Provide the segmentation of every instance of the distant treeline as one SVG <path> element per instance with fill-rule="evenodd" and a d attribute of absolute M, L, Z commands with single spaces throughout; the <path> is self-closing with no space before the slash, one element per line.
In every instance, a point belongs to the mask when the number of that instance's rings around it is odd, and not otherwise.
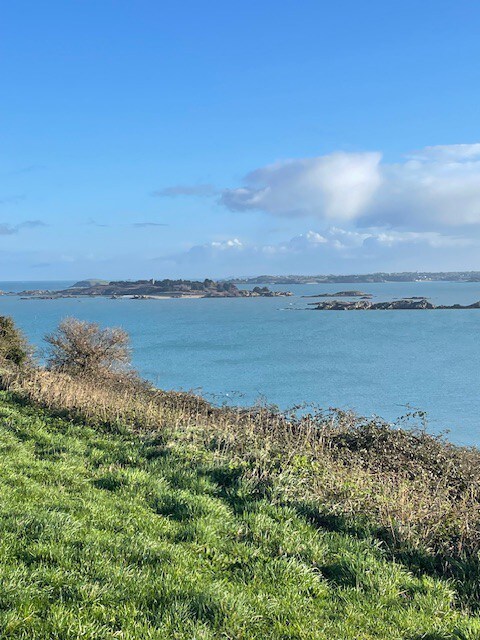
<path fill-rule="evenodd" d="M 149 280 L 139 280 L 133 281 L 129 280 L 123 281 L 113 281 L 109 282 L 101 281 L 84 281 L 74 284 L 71 288 L 112 287 L 116 289 L 128 289 L 139 286 L 153 287 L 158 291 L 206 291 L 210 290 L 223 291 L 234 291 L 236 288 L 233 282 L 216 282 L 210 279 L 205 279 L 202 281 L 197 281 L 181 279 L 165 279 L 159 280 L 151 279 Z"/>

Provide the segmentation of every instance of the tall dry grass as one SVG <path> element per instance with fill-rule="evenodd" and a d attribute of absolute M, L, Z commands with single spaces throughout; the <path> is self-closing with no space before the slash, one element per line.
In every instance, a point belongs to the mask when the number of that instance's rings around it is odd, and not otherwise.
<path fill-rule="evenodd" d="M 144 435 L 161 432 L 170 446 L 178 446 L 200 460 L 206 457 L 220 468 L 228 468 L 261 496 L 295 505 L 324 524 L 356 528 L 361 523 L 372 532 L 381 536 L 389 548 L 422 558 L 446 574 L 456 575 L 472 584 L 479 577 L 478 556 L 480 549 L 480 454 L 478 450 L 457 447 L 421 429 L 395 428 L 378 419 L 363 419 L 351 413 L 338 411 L 283 414 L 270 408 L 258 406 L 247 409 L 216 408 L 200 397 L 185 393 L 163 392 L 139 380 L 113 377 L 101 380 L 32 368 L 2 371 L 2 387 L 32 404 L 78 419 L 112 428 L 122 426 Z"/>

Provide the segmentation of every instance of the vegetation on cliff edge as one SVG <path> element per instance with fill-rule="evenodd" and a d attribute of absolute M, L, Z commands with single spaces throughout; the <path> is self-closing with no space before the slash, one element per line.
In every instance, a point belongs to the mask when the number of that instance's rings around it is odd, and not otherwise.
<path fill-rule="evenodd" d="M 19 368 L 4 359 L 1 372 L 0 435 L 2 462 L 0 469 L 0 637 L 29 639 L 192 638 L 365 640 L 370 639 L 472 640 L 480 637 L 478 577 L 480 453 L 475 449 L 462 449 L 418 429 L 395 428 L 379 420 L 364 420 L 344 411 L 286 416 L 267 406 L 244 410 L 217 408 L 190 394 L 161 392 L 121 370 L 108 374 L 61 367 L 48 370 L 30 364 Z"/>

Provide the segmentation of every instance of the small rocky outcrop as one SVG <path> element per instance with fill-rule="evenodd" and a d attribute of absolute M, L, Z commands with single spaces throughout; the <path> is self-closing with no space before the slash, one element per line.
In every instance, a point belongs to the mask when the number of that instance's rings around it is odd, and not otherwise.
<path fill-rule="evenodd" d="M 344 310 L 348 311 L 353 310 L 423 310 L 450 309 L 454 310 L 459 309 L 480 309 L 480 301 L 474 303 L 470 305 L 462 305 L 458 304 L 450 305 L 434 305 L 426 299 L 417 297 L 412 298 L 374 303 L 368 300 L 348 301 L 334 300 L 309 304 L 313 305 L 313 310 L 328 310 L 337 311 Z"/>
<path fill-rule="evenodd" d="M 349 297 L 358 297 L 364 299 L 369 299 L 373 297 L 372 294 L 360 291 L 354 290 L 347 290 L 345 291 L 341 291 L 334 293 L 324 293 L 312 295 L 306 295 L 301 297 L 306 298 L 326 298 Z"/>

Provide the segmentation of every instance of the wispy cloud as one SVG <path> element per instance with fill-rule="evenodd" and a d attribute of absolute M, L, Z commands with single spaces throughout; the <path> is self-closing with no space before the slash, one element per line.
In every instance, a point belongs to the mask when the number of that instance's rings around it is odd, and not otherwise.
<path fill-rule="evenodd" d="M 127 222 L 115 224 L 108 224 L 99 222 L 93 218 L 89 218 L 85 224 L 96 227 L 100 228 L 125 227 L 144 228 L 166 227 L 170 224 L 160 222 L 150 221 L 146 221 L 127 223 Z"/>
<path fill-rule="evenodd" d="M 209 184 L 201 184 L 197 185 L 180 185 L 170 186 L 153 192 L 152 196 L 163 197 L 191 196 L 208 197 L 216 195 L 217 191 L 213 185 Z"/>
<path fill-rule="evenodd" d="M 21 201 L 25 199 L 25 195 L 14 195 L 12 196 L 7 196 L 0 198 L 0 205 L 11 204 L 16 204 Z"/>
<path fill-rule="evenodd" d="M 46 227 L 48 226 L 44 221 L 37 219 L 33 220 L 28 220 L 18 224 L 17 229 L 29 228 L 33 228 Z"/>
<path fill-rule="evenodd" d="M 21 230 L 26 229 L 30 229 L 49 226 L 46 223 L 40 220 L 29 220 L 16 224 L 17 225 L 12 225 L 8 223 L 0 223 L 0 235 L 12 235 L 17 233 Z"/>
<path fill-rule="evenodd" d="M 44 166 L 40 164 L 31 164 L 12 170 L 9 175 L 16 175 L 30 173 L 44 168 Z"/>
<path fill-rule="evenodd" d="M 5 223 L 0 223 L 0 235 L 10 235 L 14 234 L 18 232 L 17 228 Z"/>
<path fill-rule="evenodd" d="M 110 225 L 102 223 L 97 222 L 95 219 L 91 218 L 89 218 L 85 224 L 101 228 L 108 228 Z"/>
<path fill-rule="evenodd" d="M 132 223 L 132 226 L 138 228 L 161 227 L 163 227 L 170 226 L 166 223 L 162 223 L 146 221 L 144 222 L 140 222 Z"/>

